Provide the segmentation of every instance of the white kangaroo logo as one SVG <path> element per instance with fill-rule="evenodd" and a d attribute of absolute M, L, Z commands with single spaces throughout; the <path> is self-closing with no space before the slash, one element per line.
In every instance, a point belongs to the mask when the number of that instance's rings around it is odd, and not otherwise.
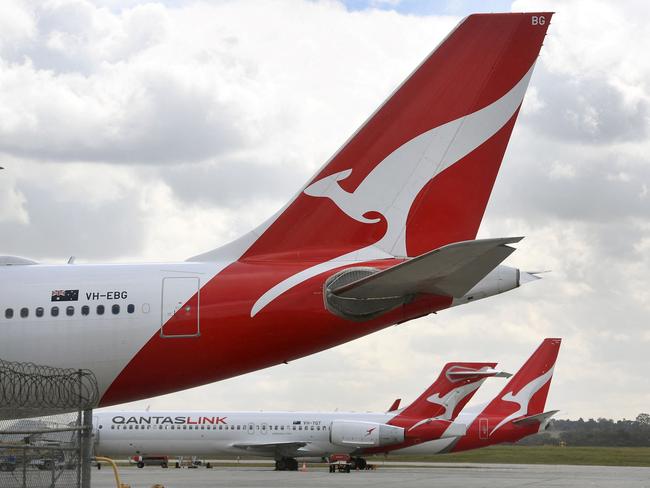
<path fill-rule="evenodd" d="M 441 397 L 438 392 L 426 398 L 426 401 L 442 406 L 444 408 L 444 412 L 440 415 L 436 416 L 435 419 L 448 420 L 452 420 L 452 416 L 455 409 L 459 402 L 471 393 L 477 390 L 483 383 L 486 379 L 481 379 L 481 380 L 463 385 L 453 389 L 443 396 Z M 419 421 L 409 428 L 409 431 L 416 428 L 421 425 L 431 422 L 434 418 L 427 418 Z"/>
<path fill-rule="evenodd" d="M 533 395 L 539 391 L 551 378 L 553 374 L 554 367 L 544 374 L 533 380 L 524 387 L 516 394 L 511 391 L 505 394 L 501 399 L 507 402 L 511 402 L 519 404 L 519 409 L 502 420 L 490 433 L 490 436 L 503 425 L 516 418 L 527 414 L 529 403 Z"/>
<path fill-rule="evenodd" d="M 383 237 L 375 244 L 335 258 L 302 271 L 282 281 L 263 294 L 252 307 L 251 316 L 255 315 L 270 302 L 289 289 L 306 280 L 321 273 L 341 266 L 341 261 L 363 261 L 393 257 L 406 257 L 406 219 L 416 197 L 431 179 L 473 151 L 499 131 L 512 117 L 521 104 L 533 70 L 534 64 L 522 79 L 504 96 L 482 109 L 434 128 L 417 136 L 398 148 L 377 164 L 353 192 L 346 192 L 338 183 L 348 177 L 354 169 L 349 169 L 326 176 L 312 183 L 303 190 L 306 195 L 319 198 L 328 198 L 350 217 L 362 223 L 371 224 L 381 220 L 364 217 L 368 212 L 377 212 L 383 215 L 387 222 L 387 230 Z"/>

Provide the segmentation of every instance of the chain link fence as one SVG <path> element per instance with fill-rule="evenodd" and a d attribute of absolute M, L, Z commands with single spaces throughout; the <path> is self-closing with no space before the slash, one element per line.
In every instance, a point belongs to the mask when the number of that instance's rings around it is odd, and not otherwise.
<path fill-rule="evenodd" d="M 85 370 L 61 369 L 27 363 L 8 362 L 0 360 L 0 488 L 45 488 L 90 487 L 90 464 L 92 453 L 92 409 L 99 401 L 97 381 L 92 372 Z"/>

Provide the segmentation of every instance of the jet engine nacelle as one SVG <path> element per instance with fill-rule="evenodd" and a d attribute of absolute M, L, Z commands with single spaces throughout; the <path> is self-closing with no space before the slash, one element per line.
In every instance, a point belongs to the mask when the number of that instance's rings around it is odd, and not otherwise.
<path fill-rule="evenodd" d="M 337 421 L 332 422 L 330 430 L 330 441 L 334 444 L 344 446 L 367 447 L 377 447 L 398 444 L 404 441 L 404 429 L 400 427 L 384 424 L 372 422 L 354 421 Z"/>

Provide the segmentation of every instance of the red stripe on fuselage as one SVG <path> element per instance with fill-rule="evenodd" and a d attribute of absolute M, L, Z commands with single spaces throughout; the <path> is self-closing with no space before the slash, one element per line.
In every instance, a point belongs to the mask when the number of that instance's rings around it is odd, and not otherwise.
<path fill-rule="evenodd" d="M 305 356 L 357 338 L 398 322 L 407 320 L 446 308 L 452 303 L 450 297 L 424 296 L 377 319 L 362 323 L 347 321 L 333 315 L 324 308 L 322 292 L 324 276 L 320 275 L 307 281 L 283 294 L 254 317 L 250 316 L 251 307 L 260 295 L 276 283 L 279 275 L 289 275 L 304 267 L 303 263 L 291 264 L 247 263 L 236 262 L 225 269 L 202 288 L 200 299 L 200 336 L 192 338 L 162 338 L 157 332 L 120 373 L 104 395 L 101 402 L 102 406 L 164 394 L 228 378 Z M 382 268 L 397 264 L 397 259 L 368 264 Z"/>

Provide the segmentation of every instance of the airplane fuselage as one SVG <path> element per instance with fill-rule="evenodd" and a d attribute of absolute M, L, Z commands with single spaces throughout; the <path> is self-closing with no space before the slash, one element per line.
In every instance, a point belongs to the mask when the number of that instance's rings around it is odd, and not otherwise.
<path fill-rule="evenodd" d="M 395 413 L 319 412 L 103 412 L 96 414 L 94 421 L 96 454 L 113 457 L 197 456 L 211 458 L 220 455 L 249 455 L 277 457 L 326 457 L 335 454 L 347 454 L 358 456 L 386 453 L 399 454 L 437 454 L 483 447 L 500 442 L 513 442 L 538 431 L 540 425 L 523 427 L 507 425 L 491 436 L 486 426 L 494 427 L 500 419 L 475 415 L 462 413 L 454 422 L 433 421 L 439 425 L 428 429 L 425 435 L 414 434 L 406 429 L 401 441 L 377 446 L 363 445 L 364 427 L 360 430 L 361 436 L 359 444 L 352 441 L 344 443 L 337 439 L 336 424 L 342 422 L 367 424 L 367 431 L 378 425 L 386 425 L 395 417 Z"/>
<path fill-rule="evenodd" d="M 351 322 L 332 315 L 323 305 L 322 277 L 316 277 L 286 292 L 263 312 L 251 318 L 251 308 L 278 269 L 295 266 L 260 263 L 182 263 L 125 265 L 46 265 L 0 266 L 0 294 L 2 298 L 0 358 L 6 361 L 30 362 L 57 367 L 90 369 L 97 378 L 103 405 L 144 398 L 215 381 L 298 358 L 340 344 L 390 325 L 449 307 L 453 303 L 450 297 L 424 296 L 379 318 L 360 323 Z M 397 260 L 372 263 L 377 267 L 393 266 Z"/>

